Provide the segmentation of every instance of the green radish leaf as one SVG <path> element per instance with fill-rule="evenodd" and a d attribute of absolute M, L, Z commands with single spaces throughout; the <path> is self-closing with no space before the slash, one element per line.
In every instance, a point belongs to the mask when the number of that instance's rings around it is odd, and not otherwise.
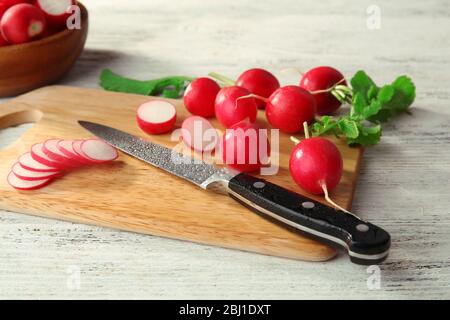
<path fill-rule="evenodd" d="M 377 95 L 376 98 L 381 104 L 385 104 L 391 101 L 395 93 L 395 88 L 391 85 L 385 85 L 379 90 Z"/>
<path fill-rule="evenodd" d="M 177 98 L 181 95 L 188 83 L 192 81 L 194 78 L 183 76 L 172 76 L 146 81 L 137 80 L 124 77 L 117 74 L 108 69 L 102 71 L 100 78 L 100 84 L 105 90 L 112 91 L 148 95 L 158 95 L 162 94 L 171 98 Z"/>
<path fill-rule="evenodd" d="M 164 98 L 172 99 L 176 99 L 180 97 L 179 91 L 178 91 L 174 89 L 167 89 L 163 90 L 162 94 Z"/>
<path fill-rule="evenodd" d="M 145 95 L 151 95 L 155 88 L 156 83 L 149 81 L 142 81 L 126 78 L 114 73 L 110 69 L 106 69 L 102 71 L 100 78 L 100 84 L 105 90 L 112 91 L 120 92 L 133 93 Z"/>
<path fill-rule="evenodd" d="M 375 145 L 380 141 L 382 133 L 382 127 L 378 124 L 388 120 L 394 116 L 407 110 L 411 105 L 415 98 L 415 85 L 408 76 L 399 76 L 395 81 L 390 84 L 378 87 L 368 75 L 363 71 L 358 71 L 351 80 L 352 90 L 352 95 L 350 113 L 336 118 L 330 117 L 323 117 L 311 126 L 314 135 L 329 135 L 333 134 L 337 136 L 344 135 L 349 145 L 358 145 L 368 146 Z M 365 125 L 366 121 L 371 122 L 377 125 L 369 126 Z"/>
<path fill-rule="evenodd" d="M 413 102 L 415 98 L 415 86 L 411 79 L 405 76 L 400 76 L 391 84 L 395 90 L 392 98 L 387 104 L 386 108 L 390 108 L 392 115 L 395 115 L 405 111 L 410 107 Z"/>
<path fill-rule="evenodd" d="M 355 116 L 362 115 L 366 106 L 366 102 L 364 98 L 361 93 L 357 92 L 359 93 L 354 94 L 352 102 L 352 107 L 350 113 L 351 111 L 351 116 Z"/>
<path fill-rule="evenodd" d="M 314 123 L 311 128 L 313 137 L 314 136 L 318 136 L 323 135 L 327 133 L 334 133 L 334 130 L 337 124 L 336 123 L 331 117 L 327 116 L 322 116 L 321 119 Z"/>
<path fill-rule="evenodd" d="M 369 146 L 377 144 L 380 141 L 382 133 L 381 126 L 379 125 L 371 127 L 366 127 L 362 125 L 359 125 L 359 130 L 360 134 L 355 138 L 349 138 L 348 137 L 347 142 L 349 145 L 353 145 L 357 144 L 365 146 Z"/>
<path fill-rule="evenodd" d="M 350 82 L 351 82 L 353 93 L 354 94 L 360 93 L 364 99 L 365 102 L 367 102 L 368 93 L 371 88 L 372 87 L 373 87 L 377 88 L 375 83 L 372 80 L 364 71 L 360 70 L 353 77 Z"/>
<path fill-rule="evenodd" d="M 364 108 L 362 115 L 364 119 L 367 119 L 374 115 L 376 115 L 380 110 L 382 106 L 381 102 L 378 100 L 373 100 L 369 105 Z"/>
<path fill-rule="evenodd" d="M 379 112 L 367 118 L 370 122 L 386 122 L 390 118 L 398 114 L 406 111 L 410 106 L 413 102 L 415 98 L 415 86 L 411 80 L 411 79 L 405 76 L 400 76 L 390 85 L 384 86 L 377 97 L 377 99 L 381 104 L 382 106 Z"/>
<path fill-rule="evenodd" d="M 338 126 L 339 128 L 345 136 L 349 139 L 354 139 L 358 137 L 359 133 L 359 131 L 358 126 L 356 121 L 345 118 L 344 118 L 339 121 L 338 122 Z"/>
<path fill-rule="evenodd" d="M 372 101 L 370 100 L 375 99 L 379 91 L 379 88 L 377 86 L 373 85 L 371 85 L 367 93 L 367 101 Z"/>

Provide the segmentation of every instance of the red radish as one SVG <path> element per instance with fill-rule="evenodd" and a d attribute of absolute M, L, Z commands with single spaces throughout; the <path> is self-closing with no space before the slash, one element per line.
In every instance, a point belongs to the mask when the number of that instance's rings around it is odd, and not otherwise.
<path fill-rule="evenodd" d="M 327 201 L 343 211 L 347 211 L 332 201 L 328 196 L 328 192 L 333 190 L 339 183 L 341 179 L 343 170 L 343 161 L 342 156 L 335 144 L 325 138 L 319 137 L 310 138 L 306 121 L 304 124 L 305 140 L 299 141 L 295 138 L 290 138 L 298 144 L 293 150 L 290 157 L 289 167 L 291 175 L 295 182 L 303 189 L 313 194 L 324 194 Z"/>
<path fill-rule="evenodd" d="M 248 120 L 252 123 L 256 121 L 257 111 L 257 106 L 254 98 L 250 97 L 251 93 L 247 89 L 236 86 L 222 88 L 218 94 L 215 101 L 215 113 L 217 118 L 224 127 L 228 128 L 244 120 Z M 250 98 L 240 100 L 237 98 L 245 97 L 245 96 Z"/>
<path fill-rule="evenodd" d="M 163 100 L 152 100 L 142 104 L 138 109 L 136 117 L 139 127 L 145 132 L 149 134 L 160 134 L 168 132 L 172 130 L 175 124 L 176 120 L 176 109 L 174 105 L 167 101 Z"/>
<path fill-rule="evenodd" d="M 31 180 L 25 180 L 21 179 L 18 177 L 12 172 L 11 171 L 8 175 L 7 180 L 10 185 L 14 188 L 20 190 L 35 190 L 43 187 L 49 184 L 53 179 L 46 179 L 30 181 Z"/>
<path fill-rule="evenodd" d="M 85 164 L 90 164 L 93 163 L 82 156 L 77 153 L 74 148 L 74 140 L 60 140 L 57 145 L 58 149 L 67 157 L 75 160 L 80 163 Z M 82 144 L 83 140 L 78 140 L 79 147 L 81 147 L 81 142 Z M 80 152 L 82 151 L 79 148 Z"/>
<path fill-rule="evenodd" d="M 48 166 L 41 163 L 37 161 L 32 157 L 30 152 L 28 152 L 19 157 L 19 164 L 25 169 L 32 171 L 48 173 L 54 173 L 59 172 L 60 169 L 53 167 Z"/>
<path fill-rule="evenodd" d="M 71 14 L 70 12 L 67 12 L 69 7 L 78 3 L 74 0 L 35 0 L 35 5 L 44 13 L 47 20 L 50 25 L 58 29 L 62 29 L 66 27 L 66 23 Z"/>
<path fill-rule="evenodd" d="M 0 4 L 2 4 L 6 6 L 8 8 L 18 4 L 27 3 L 31 4 L 30 3 L 34 0 L 0 0 Z"/>
<path fill-rule="evenodd" d="M 201 153 L 206 152 L 210 152 L 214 150 L 218 142 L 219 138 L 216 130 L 208 120 L 202 117 L 196 116 L 191 116 L 183 121 L 182 126 L 182 137 L 185 144 L 192 149 Z"/>
<path fill-rule="evenodd" d="M 52 159 L 45 154 L 43 150 L 43 143 L 36 143 L 38 144 L 34 144 L 31 148 L 31 155 L 33 159 L 40 163 L 49 167 L 51 167 L 59 169 L 65 169 L 67 165 L 64 165 L 64 163 L 59 162 Z"/>
<path fill-rule="evenodd" d="M 3 37 L 1 33 L 0 34 L 0 47 L 7 46 L 9 45 L 9 41 L 8 43 Z"/>
<path fill-rule="evenodd" d="M 61 175 L 61 173 L 59 172 L 40 172 L 28 170 L 24 168 L 19 164 L 21 163 L 15 163 L 12 168 L 11 171 L 19 178 L 23 180 L 27 180 L 31 181 L 47 179 L 55 178 Z"/>
<path fill-rule="evenodd" d="M 0 21 L 5 11 L 11 7 L 18 4 L 27 3 L 31 4 L 32 0 L 0 0 Z"/>
<path fill-rule="evenodd" d="M 290 133 L 294 133 L 302 130 L 304 121 L 309 123 L 314 120 L 316 108 L 314 97 L 307 91 L 297 86 L 286 86 L 276 90 L 267 100 L 266 105 L 266 116 L 269 123 L 274 127 L 279 129 L 284 132 Z"/>
<path fill-rule="evenodd" d="M 58 145 L 61 140 L 59 139 L 49 139 L 44 142 L 43 147 L 43 151 L 50 159 L 62 164 L 67 167 L 77 167 L 81 165 L 82 165 L 82 163 L 73 158 L 66 156 L 58 147 Z"/>
<path fill-rule="evenodd" d="M 6 11 L 3 16 L 0 23 L 1 32 L 4 38 L 10 43 L 15 44 L 25 43 L 39 38 L 43 35 L 46 29 L 46 22 L 44 14 L 36 7 L 30 4 L 25 3 L 23 4 L 18 4 L 13 6 Z"/>
<path fill-rule="evenodd" d="M 118 158 L 118 153 L 116 149 L 102 140 L 94 139 L 89 139 L 82 142 L 80 147 L 82 153 L 85 157 L 93 162 L 98 163 L 113 161 Z"/>
<path fill-rule="evenodd" d="M 234 125 L 229 129 L 227 129 L 221 141 L 221 146 L 222 158 L 225 164 L 241 172 L 252 172 L 261 168 L 263 164 L 268 163 L 270 154 L 270 146 L 267 135 L 266 130 L 261 130 L 256 124 L 248 123 L 243 121 Z"/>
<path fill-rule="evenodd" d="M 213 79 L 202 77 L 204 78 L 198 78 L 191 82 L 187 88 L 184 94 L 184 103 L 188 111 L 194 115 L 196 115 L 207 118 L 214 116 L 215 112 L 215 100 L 217 95 L 220 90 L 220 86 Z"/>
<path fill-rule="evenodd" d="M 246 71 L 239 76 L 236 82 L 236 85 L 245 88 L 254 94 L 265 98 L 269 98 L 272 93 L 279 88 L 280 88 L 280 84 L 277 78 L 270 72 L 263 69 L 255 68 Z M 256 102 L 259 109 L 264 109 L 267 104 L 263 101 L 259 99 Z"/>
<path fill-rule="evenodd" d="M 322 115 L 327 115 L 331 114 L 339 108 L 343 104 L 331 93 L 331 89 L 338 84 L 347 85 L 341 72 L 331 67 L 325 66 L 317 67 L 310 70 L 303 75 L 300 82 L 300 87 L 312 92 L 317 106 L 317 114 Z"/>
<path fill-rule="evenodd" d="M 0 0 L 0 22 L 3 15 L 6 11 L 8 9 L 12 6 L 17 4 L 24 3 L 29 3 L 32 1 L 30 0 Z M 2 36 L 1 31 L 1 27 L 0 30 L 0 47 L 10 45 L 10 43 Z"/>
<path fill-rule="evenodd" d="M 9 8 L 6 3 L 5 3 L 0 0 L 0 21 L 5 11 Z"/>

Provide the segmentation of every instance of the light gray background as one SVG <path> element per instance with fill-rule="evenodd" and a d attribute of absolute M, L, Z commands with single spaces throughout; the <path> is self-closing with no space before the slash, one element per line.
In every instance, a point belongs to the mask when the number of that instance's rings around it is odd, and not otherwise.
<path fill-rule="evenodd" d="M 354 205 L 354 212 L 391 231 L 393 241 L 391 255 L 381 267 L 381 289 L 369 291 L 367 268 L 350 264 L 345 254 L 327 263 L 311 263 L 271 257 L 89 226 L 63 222 L 0 211 L 0 298 L 287 298 L 357 298 L 395 299 L 400 298 L 450 298 L 450 200 L 450 108 L 449 104 L 450 66 L 450 10 L 448 1 L 300 1 L 288 0 L 266 1 L 242 0 L 237 1 L 91 0 L 85 2 L 90 12 L 90 31 L 86 49 L 73 70 L 61 83 L 96 88 L 100 70 L 105 67 L 136 78 L 147 79 L 174 74 L 204 75 L 213 70 L 234 77 L 247 68 L 259 66 L 270 69 L 286 83 L 297 83 L 299 75 L 282 69 L 293 67 L 305 70 L 318 65 L 333 65 L 349 77 L 359 69 L 365 69 L 379 83 L 391 81 L 397 74 L 411 75 L 417 86 L 417 99 L 410 116 L 405 115 L 386 126 L 382 143 L 366 151 Z M 381 29 L 367 29 L 367 8 L 373 3 L 381 9 Z M 0 131 L 0 146 L 5 146 L 19 137 L 24 127 Z M 77 269 L 80 273 L 80 288 L 75 284 Z"/>

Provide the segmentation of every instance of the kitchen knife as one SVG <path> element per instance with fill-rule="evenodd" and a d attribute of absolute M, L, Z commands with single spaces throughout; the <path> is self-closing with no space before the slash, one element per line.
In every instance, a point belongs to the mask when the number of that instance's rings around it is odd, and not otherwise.
<path fill-rule="evenodd" d="M 80 125 L 99 138 L 125 153 L 186 180 L 204 189 L 227 194 L 248 208 L 267 218 L 295 229 L 308 236 L 336 247 L 344 248 L 347 252 L 351 261 L 357 264 L 369 265 L 380 263 L 388 256 L 390 244 L 390 235 L 384 230 L 353 215 L 322 204 L 316 201 L 261 179 L 242 173 L 233 172 L 224 168 L 219 168 L 179 153 L 175 151 L 113 128 L 98 124 L 79 120 Z"/>

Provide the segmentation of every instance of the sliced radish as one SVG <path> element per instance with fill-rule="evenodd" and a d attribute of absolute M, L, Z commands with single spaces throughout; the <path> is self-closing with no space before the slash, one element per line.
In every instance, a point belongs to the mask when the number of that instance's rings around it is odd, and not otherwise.
<path fill-rule="evenodd" d="M 68 157 L 58 148 L 58 143 L 62 140 L 58 139 L 49 139 L 51 140 L 46 140 L 43 145 L 43 151 L 50 159 L 60 163 L 68 167 L 78 167 L 83 164 L 82 163 L 72 158 Z"/>
<path fill-rule="evenodd" d="M 182 126 L 182 137 L 185 144 L 194 150 L 200 152 L 210 152 L 215 149 L 218 142 L 219 138 L 217 131 L 208 120 L 202 117 L 198 116 L 191 116 L 183 121 Z"/>
<path fill-rule="evenodd" d="M 44 179 L 31 181 L 29 180 L 25 180 L 21 179 L 12 172 L 11 171 L 8 175 L 7 180 L 10 185 L 14 188 L 20 190 L 33 190 L 41 188 L 49 184 L 53 179 Z"/>
<path fill-rule="evenodd" d="M 72 144 L 73 148 L 73 149 L 77 155 L 86 161 L 86 164 L 92 164 L 93 162 L 93 161 L 84 155 L 81 149 L 81 147 L 82 143 L 86 140 L 74 140 Z"/>
<path fill-rule="evenodd" d="M 64 169 L 68 167 L 63 164 L 50 158 L 44 153 L 43 148 L 43 143 L 38 143 L 34 145 L 33 145 L 31 149 L 31 154 L 32 158 L 38 162 L 47 166 L 52 167 L 59 169 Z"/>
<path fill-rule="evenodd" d="M 77 2 L 74 0 L 35 0 L 35 4 L 44 14 L 46 18 L 50 25 L 56 28 L 61 29 L 66 27 L 66 23 L 68 18 L 69 18 L 71 13 L 67 12 L 70 6 L 75 5 Z"/>
<path fill-rule="evenodd" d="M 94 139 L 90 139 L 82 142 L 80 147 L 81 149 L 82 155 L 93 162 L 99 163 L 100 162 L 106 162 L 115 160 L 118 156 L 118 153 L 116 149 L 102 140 Z"/>
<path fill-rule="evenodd" d="M 149 134 L 160 134 L 168 132 L 172 130 L 175 124 L 176 120 L 176 109 L 174 105 L 166 101 L 162 100 L 153 100 L 147 102 L 143 104 L 138 108 L 136 117 L 139 127 L 145 132 Z"/>
<path fill-rule="evenodd" d="M 57 168 L 45 165 L 35 160 L 32 156 L 30 152 L 28 152 L 19 157 L 19 163 L 23 168 L 31 171 L 42 172 L 50 173 L 59 172 L 59 169 Z"/>
<path fill-rule="evenodd" d="M 40 172 L 28 170 L 24 168 L 18 162 L 13 165 L 13 166 L 11 170 L 17 177 L 23 180 L 30 180 L 28 181 L 41 180 L 46 179 L 55 178 L 61 175 L 61 173 L 59 172 Z"/>
<path fill-rule="evenodd" d="M 83 164 L 89 164 L 93 162 L 91 161 L 90 161 L 85 158 L 77 153 L 74 148 L 74 140 L 60 140 L 57 145 L 58 148 L 65 156 L 75 160 Z M 81 142 L 82 144 L 83 140 L 78 140 L 77 144 L 78 143 L 79 147 L 81 147 Z"/>

